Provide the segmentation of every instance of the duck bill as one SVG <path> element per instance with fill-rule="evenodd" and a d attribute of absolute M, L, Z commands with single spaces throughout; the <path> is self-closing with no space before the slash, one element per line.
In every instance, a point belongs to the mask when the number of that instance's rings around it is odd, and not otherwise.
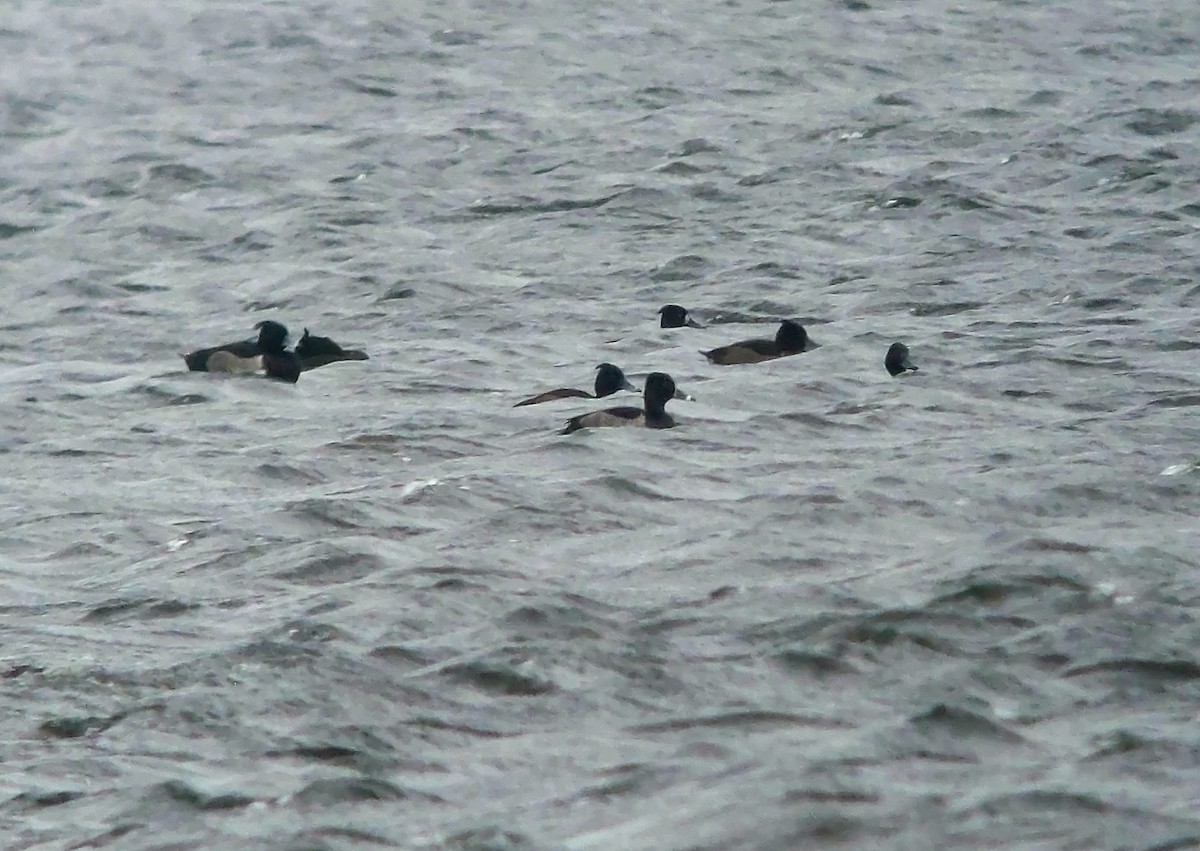
<path fill-rule="evenodd" d="M 688 394 L 681 390 L 677 388 L 672 398 L 684 401 L 695 401 L 695 397 Z"/>
<path fill-rule="evenodd" d="M 687 327 L 696 328 L 704 328 L 704 326 L 689 316 L 686 320 Z"/>
<path fill-rule="evenodd" d="M 630 382 L 626 379 L 624 379 L 620 389 L 622 389 L 634 392 L 642 392 Z"/>

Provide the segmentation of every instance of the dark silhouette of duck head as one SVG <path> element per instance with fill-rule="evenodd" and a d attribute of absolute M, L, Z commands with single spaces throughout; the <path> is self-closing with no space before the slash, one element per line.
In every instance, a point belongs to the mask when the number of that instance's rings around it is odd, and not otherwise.
<path fill-rule="evenodd" d="M 660 308 L 658 312 L 661 316 L 660 328 L 674 328 L 685 327 L 700 328 L 704 327 L 690 317 L 688 310 L 677 304 L 668 304 Z"/>
<path fill-rule="evenodd" d="M 597 373 L 594 385 L 594 398 L 602 398 L 613 394 L 621 390 L 637 391 L 636 387 L 630 383 L 621 369 L 612 363 L 605 362 L 600 364 L 596 368 Z"/>
<path fill-rule="evenodd" d="M 302 370 L 306 371 L 336 362 L 369 360 L 369 356 L 364 351 L 344 349 L 331 338 L 313 335 L 305 328 L 302 336 L 294 350 L 300 360 Z"/>
<path fill-rule="evenodd" d="M 911 363 L 907 346 L 900 342 L 895 342 L 888 349 L 884 362 L 885 367 L 891 376 L 895 377 L 907 371 L 918 371 L 918 367 Z"/>
<path fill-rule="evenodd" d="M 259 329 L 258 345 L 262 350 L 262 367 L 267 376 L 274 379 L 293 383 L 297 383 L 301 370 L 300 360 L 295 353 L 286 349 L 288 334 L 287 328 L 277 322 L 269 320 L 256 324 Z"/>
<path fill-rule="evenodd" d="M 775 344 L 780 356 L 795 354 L 805 351 L 808 341 L 807 332 L 801 324 L 793 320 L 783 320 L 775 336 Z"/>
<path fill-rule="evenodd" d="M 287 345 L 289 334 L 288 329 L 282 324 L 273 320 L 265 320 L 255 324 L 255 328 L 259 331 L 257 343 L 263 352 L 277 353 L 283 351 Z"/>

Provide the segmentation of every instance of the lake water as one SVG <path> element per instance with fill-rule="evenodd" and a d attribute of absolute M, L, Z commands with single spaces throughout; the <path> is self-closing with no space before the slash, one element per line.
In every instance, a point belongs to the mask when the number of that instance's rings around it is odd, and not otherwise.
<path fill-rule="evenodd" d="M 0 14 L 0 281 L 7 296 L 0 339 L 0 612 L 0 844 L 6 849 L 446 849 L 450 851 L 793 851 L 797 849 L 1176 849 L 1200 847 L 1200 421 L 1200 19 L 1193 0 L 1031 2 L 448 2 L 13 1 Z M 367 350 L 372 359 L 306 372 L 297 385 L 185 371 L 179 352 L 245 337 L 265 318 Z M 697 400 L 670 403 L 679 428 L 559 431 L 567 417 L 638 397 L 511 406 L 542 389 L 590 386 L 597 363 L 618 363 L 635 384 L 662 370 Z M 782 317 L 800 319 L 819 348 L 761 365 L 711 366 L 697 351 L 773 331 Z M 687 305 L 706 328 L 660 330 L 655 311 L 669 301 Z M 881 364 L 890 342 L 904 340 L 921 371 L 892 379 Z"/>

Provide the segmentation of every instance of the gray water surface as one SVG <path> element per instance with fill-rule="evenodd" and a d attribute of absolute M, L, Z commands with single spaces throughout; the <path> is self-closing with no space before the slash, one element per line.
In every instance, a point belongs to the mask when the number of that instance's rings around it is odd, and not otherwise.
<path fill-rule="evenodd" d="M 0 846 L 6 849 L 452 849 L 462 851 L 865 848 L 1152 849 L 1200 848 L 1200 425 L 1200 321 L 1200 17 L 1192 0 L 1042 4 L 1019 2 L 485 2 L 15 2 L 0 11 L 0 279 L 6 295 L 0 348 L 3 490 L 0 512 Z M 368 350 L 372 360 L 306 372 L 297 385 L 184 371 L 179 352 L 246 336 L 266 318 Z M 670 403 L 678 429 L 558 432 L 567 417 L 637 396 L 510 407 L 542 389 L 588 386 L 598 362 L 618 363 L 636 384 L 663 370 L 698 401 Z M 763 365 L 712 367 L 697 351 L 773 331 L 781 317 L 800 318 L 820 348 Z M 685 303 L 708 328 L 660 330 L 654 311 L 667 302 Z M 921 371 L 893 380 L 881 367 L 890 342 L 905 340 Z"/>

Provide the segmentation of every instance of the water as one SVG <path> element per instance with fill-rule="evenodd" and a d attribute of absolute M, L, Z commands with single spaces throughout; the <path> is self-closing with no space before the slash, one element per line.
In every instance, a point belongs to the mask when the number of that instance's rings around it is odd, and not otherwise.
<path fill-rule="evenodd" d="M 1198 334 L 1200 21 L 1191 2 L 1003 3 L 449 3 L 13 2 L 0 15 L 0 272 L 7 297 L 0 351 L 4 498 L 0 506 L 1 844 L 7 849 L 619 849 L 974 848 L 1155 849 L 1200 847 L 1200 657 Z M 181 371 L 179 352 L 236 338 L 267 317 L 370 351 L 372 360 L 306 372 L 297 386 Z M 598 362 L 616 362 L 636 381 L 663 370 L 698 401 L 671 403 L 679 429 L 556 433 L 567 417 L 607 403 L 511 404 L 543 389 L 587 385 Z M 696 351 L 772 332 L 780 317 L 799 317 L 821 348 L 765 365 L 712 367 Z M 655 311 L 667 302 L 685 303 L 708 328 L 660 331 Z M 892 380 L 881 366 L 890 342 L 905 340 L 922 371 Z"/>

